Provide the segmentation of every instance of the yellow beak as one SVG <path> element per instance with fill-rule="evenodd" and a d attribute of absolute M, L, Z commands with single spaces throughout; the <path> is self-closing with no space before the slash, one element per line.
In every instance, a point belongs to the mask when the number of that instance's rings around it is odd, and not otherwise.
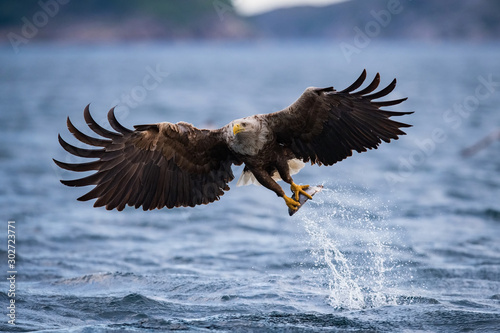
<path fill-rule="evenodd" d="M 235 124 L 233 128 L 233 134 L 236 135 L 238 133 L 243 131 L 244 130 L 243 126 L 242 126 L 239 124 Z"/>

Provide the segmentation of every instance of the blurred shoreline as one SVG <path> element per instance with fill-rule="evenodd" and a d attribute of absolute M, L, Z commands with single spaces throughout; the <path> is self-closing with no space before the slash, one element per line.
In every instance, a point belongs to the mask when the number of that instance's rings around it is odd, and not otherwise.
<path fill-rule="evenodd" d="M 3 2 L 0 6 L 0 44 L 10 44 L 15 48 L 33 41 L 56 41 L 62 43 L 99 43 L 139 41 L 232 40 L 323 39 L 349 40 L 347 47 L 359 48 L 374 39 L 433 41 L 449 41 L 498 42 L 500 38 L 500 3 L 483 0 L 477 1 L 463 0 L 455 1 L 447 0 L 439 2 L 426 1 L 412 2 L 408 0 L 353 0 L 322 7 L 304 6 L 279 9 L 252 16 L 243 16 L 238 13 L 231 2 L 227 0 L 204 1 L 200 0 L 178 1 L 163 3 L 151 1 L 129 1 L 126 6 L 116 1 L 109 1 L 104 5 L 96 0 L 83 3 L 66 0 L 48 0 L 34 1 L 28 0 L 19 4 Z"/>

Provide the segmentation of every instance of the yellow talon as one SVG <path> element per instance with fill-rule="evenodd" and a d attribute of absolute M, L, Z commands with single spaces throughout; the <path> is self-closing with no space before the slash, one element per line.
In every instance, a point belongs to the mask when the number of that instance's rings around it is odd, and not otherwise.
<path fill-rule="evenodd" d="M 288 208 L 293 210 L 297 210 L 300 205 L 301 204 L 297 201 L 285 195 L 283 197 Z"/>
<path fill-rule="evenodd" d="M 295 200 L 298 201 L 299 201 L 299 193 L 303 194 L 304 195 L 309 199 L 312 199 L 312 196 L 303 190 L 308 189 L 309 185 L 298 185 L 292 182 L 291 186 L 291 190 L 295 193 Z"/>

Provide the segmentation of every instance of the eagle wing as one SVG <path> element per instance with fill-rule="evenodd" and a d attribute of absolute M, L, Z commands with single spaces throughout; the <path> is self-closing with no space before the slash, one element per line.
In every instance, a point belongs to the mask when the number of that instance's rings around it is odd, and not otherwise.
<path fill-rule="evenodd" d="M 279 143 L 290 148 L 296 157 L 306 162 L 331 165 L 352 155 L 352 151 L 363 152 L 377 147 L 383 141 L 388 142 L 392 139 L 398 139 L 398 135 L 405 135 L 400 127 L 412 127 L 410 125 L 391 120 L 391 116 L 403 116 L 414 112 L 399 112 L 380 110 L 381 107 L 396 105 L 406 100 L 406 98 L 388 101 L 378 102 L 372 101 L 389 94 L 396 86 L 395 78 L 386 88 L 372 94 L 381 81 L 378 72 L 373 80 L 365 89 L 355 92 L 367 78 L 365 69 L 359 78 L 349 87 L 341 91 L 337 91 L 332 87 L 320 89 L 316 88 L 308 88 L 298 100 L 284 110 L 262 116 L 266 119 L 270 128 L 275 134 Z"/>
<path fill-rule="evenodd" d="M 102 148 L 98 149 L 83 149 L 70 145 L 59 136 L 59 141 L 64 149 L 75 156 L 97 159 L 89 162 L 72 164 L 53 160 L 60 168 L 78 172 L 97 170 L 92 175 L 78 179 L 60 181 L 67 186 L 79 186 L 96 185 L 92 190 L 77 200 L 83 201 L 97 199 L 93 207 L 105 206 L 109 210 L 116 208 L 121 212 L 127 204 L 136 208 L 142 206 L 144 210 L 166 207 L 193 206 L 212 202 L 219 199 L 229 188 L 227 184 L 234 178 L 231 167 L 234 160 L 223 138 L 222 130 L 201 130 L 187 123 L 164 123 L 134 126 L 134 131 L 123 127 L 116 119 L 113 108 L 108 112 L 108 120 L 114 131 L 107 130 L 99 125 L 92 117 L 87 106 L 84 112 L 84 117 L 89 127 L 97 134 L 105 138 L 94 138 L 79 131 L 68 118 L 67 123 L 70 132 L 83 143 Z"/>

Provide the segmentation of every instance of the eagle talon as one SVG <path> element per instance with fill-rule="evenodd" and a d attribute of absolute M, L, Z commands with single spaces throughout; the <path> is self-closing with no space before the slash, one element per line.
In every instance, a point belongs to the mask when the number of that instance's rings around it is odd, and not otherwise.
<path fill-rule="evenodd" d="M 288 208 L 294 210 L 296 210 L 300 207 L 300 203 L 297 201 L 285 195 L 283 197 Z"/>
<path fill-rule="evenodd" d="M 299 193 L 303 194 L 304 195 L 309 199 L 312 199 L 312 196 L 308 193 L 304 191 L 305 189 L 309 188 L 309 185 L 298 185 L 292 182 L 291 187 L 292 192 L 294 192 L 296 201 L 299 201 Z"/>

